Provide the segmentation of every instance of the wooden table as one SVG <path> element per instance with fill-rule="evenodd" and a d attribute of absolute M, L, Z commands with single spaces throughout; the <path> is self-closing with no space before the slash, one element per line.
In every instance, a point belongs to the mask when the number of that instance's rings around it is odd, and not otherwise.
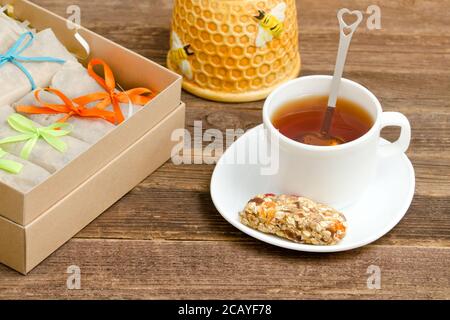
<path fill-rule="evenodd" d="M 354 38 L 344 76 L 368 86 L 380 99 L 386 111 L 401 111 L 410 119 L 413 130 L 413 140 L 408 154 L 414 165 L 417 177 L 416 193 L 411 208 L 397 227 L 375 243 L 353 251 L 334 254 L 309 254 L 280 249 L 250 238 L 227 223 L 214 208 L 209 193 L 209 184 L 214 165 L 190 165 L 176 166 L 169 161 L 25 277 L 0 264 L 0 298 L 140 298 L 150 299 L 257 298 L 279 299 L 332 298 L 450 298 L 450 9 L 450 0 L 413 0 L 383 1 L 378 3 L 382 11 L 382 29 L 373 31 L 362 28 Z M 82 10 L 82 24 L 94 31 L 164 65 L 168 44 L 172 1 L 161 0 L 141 1 L 110 0 L 99 5 L 97 1 L 77 0 Z M 338 38 L 335 13 L 343 1 L 300 0 L 298 4 L 303 74 L 332 74 Z M 239 104 L 212 103 L 183 92 L 183 99 L 187 104 L 187 128 L 192 129 L 195 120 L 203 121 L 203 129 L 250 128 L 260 123 L 262 102 Z M 82 271 L 81 290 L 66 289 L 67 269 L 69 265 L 78 265 Z M 371 264 L 381 267 L 381 290 L 367 288 L 367 269 Z M 71 0 L 35 0 L 41 5 L 63 16 Z M 349 8 L 364 10 L 374 1 L 350 0 L 344 3 Z M 388 131 L 385 136 L 394 138 L 397 133 Z"/>

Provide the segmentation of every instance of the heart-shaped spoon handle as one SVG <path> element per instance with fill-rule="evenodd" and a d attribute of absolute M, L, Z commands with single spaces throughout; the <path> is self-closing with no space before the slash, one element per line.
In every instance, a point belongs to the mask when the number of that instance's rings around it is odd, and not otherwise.
<path fill-rule="evenodd" d="M 359 10 L 351 11 L 346 8 L 344 8 L 338 11 L 337 16 L 339 22 L 340 32 L 340 38 L 338 51 L 333 78 L 330 91 L 328 103 L 328 107 L 335 107 L 336 105 L 341 80 L 348 51 L 353 34 L 363 19 L 363 15 Z M 358 18 L 353 24 L 349 25 L 345 22 L 343 18 L 344 14 L 354 15 Z"/>

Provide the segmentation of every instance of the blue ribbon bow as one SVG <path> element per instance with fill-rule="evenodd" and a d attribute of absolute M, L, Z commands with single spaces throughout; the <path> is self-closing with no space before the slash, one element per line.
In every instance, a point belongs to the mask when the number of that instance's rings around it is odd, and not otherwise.
<path fill-rule="evenodd" d="M 25 68 L 21 62 L 46 62 L 65 63 L 65 60 L 60 59 L 51 57 L 27 57 L 21 56 L 21 53 L 29 47 L 32 43 L 34 39 L 34 35 L 30 32 L 26 32 L 20 36 L 14 45 L 4 54 L 0 54 L 0 67 L 9 62 L 13 64 L 19 68 L 27 77 L 32 87 L 32 90 L 36 89 L 36 85 L 33 78 L 26 68 Z M 27 36 L 30 38 L 26 41 Z"/>

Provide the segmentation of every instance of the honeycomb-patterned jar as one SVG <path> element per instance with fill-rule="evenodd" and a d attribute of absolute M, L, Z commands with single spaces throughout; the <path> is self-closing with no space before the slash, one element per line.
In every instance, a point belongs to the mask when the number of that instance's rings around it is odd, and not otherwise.
<path fill-rule="evenodd" d="M 203 98 L 219 101 L 232 102 L 253 101 L 263 99 L 280 84 L 297 76 L 300 71 L 300 56 L 298 50 L 298 37 L 297 16 L 295 0 L 175 0 L 172 20 L 171 49 L 168 55 L 167 63 L 168 67 L 184 76 L 183 85 L 184 89 Z"/>

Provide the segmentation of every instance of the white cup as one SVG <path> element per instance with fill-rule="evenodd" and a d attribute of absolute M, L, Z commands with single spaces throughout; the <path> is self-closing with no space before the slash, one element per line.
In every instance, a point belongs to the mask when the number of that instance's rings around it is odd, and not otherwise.
<path fill-rule="evenodd" d="M 333 206 L 337 208 L 342 208 L 351 204 L 360 198 L 370 184 L 376 173 L 377 161 L 380 157 L 389 157 L 403 153 L 408 149 L 411 137 L 411 130 L 409 122 L 403 114 L 396 112 L 383 112 L 379 101 L 369 90 L 357 83 L 346 79 L 342 79 L 339 96 L 352 101 L 367 110 L 374 120 L 373 127 L 363 136 L 351 142 L 335 146 L 311 146 L 293 140 L 281 134 L 273 125 L 271 120 L 274 113 L 278 108 L 288 102 L 305 96 L 316 95 L 328 96 L 332 80 L 332 76 L 317 75 L 301 77 L 290 81 L 277 88 L 266 100 L 263 109 L 263 120 L 265 128 L 271 137 L 277 139 L 279 146 L 279 169 L 273 180 L 276 189 L 286 194 L 294 194 L 304 196 L 319 202 Z M 401 128 L 400 138 L 396 141 L 385 145 L 380 145 L 380 134 L 382 129 L 388 126 L 397 126 Z"/>

